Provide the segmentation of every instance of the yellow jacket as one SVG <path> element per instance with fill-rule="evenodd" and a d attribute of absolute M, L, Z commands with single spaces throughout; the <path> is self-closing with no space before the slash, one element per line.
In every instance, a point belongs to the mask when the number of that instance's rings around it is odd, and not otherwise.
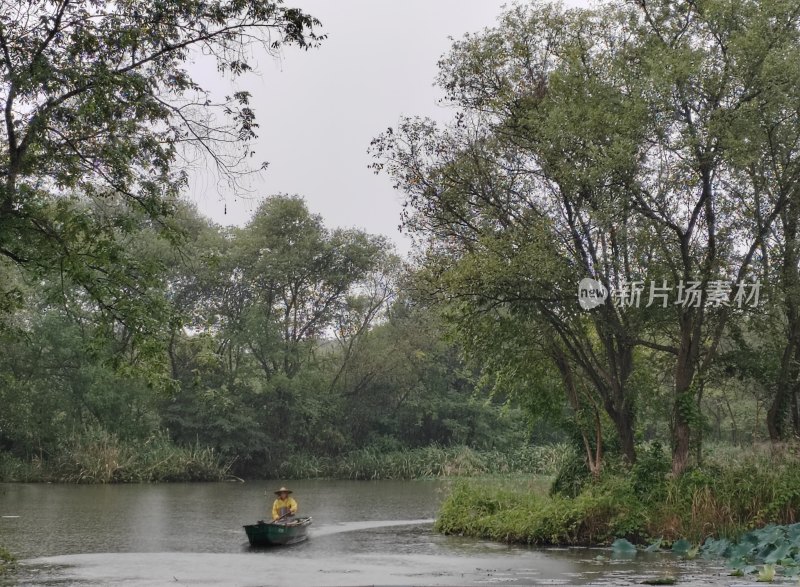
<path fill-rule="evenodd" d="M 291 510 L 292 515 L 296 513 L 298 508 L 297 502 L 290 496 L 284 500 L 279 498 L 274 501 L 272 508 L 272 519 L 276 520 Z"/>

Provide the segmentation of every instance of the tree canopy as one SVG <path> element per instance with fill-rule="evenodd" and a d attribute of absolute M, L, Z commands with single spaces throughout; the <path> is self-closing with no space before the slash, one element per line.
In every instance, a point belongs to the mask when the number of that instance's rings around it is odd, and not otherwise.
<path fill-rule="evenodd" d="M 422 239 L 435 296 L 456 309 L 456 319 L 472 336 L 493 337 L 504 319 L 520 320 L 543 337 L 513 337 L 523 345 L 533 345 L 560 370 L 568 397 L 575 397 L 575 380 L 579 377 L 614 425 L 625 456 L 633 461 L 635 404 L 644 399 L 637 385 L 648 362 L 662 354 L 671 364 L 673 473 L 683 472 L 702 423 L 697 407 L 732 320 L 746 320 L 739 284 L 755 282 L 768 268 L 765 252 L 798 186 L 798 14 L 792 2 L 666 2 L 645 0 L 568 10 L 549 4 L 520 5 L 508 10 L 495 28 L 457 41 L 440 63 L 439 84 L 458 111 L 454 121 L 443 128 L 426 119 L 407 119 L 372 142 L 378 170 L 386 170 L 406 196 L 405 226 Z M 579 308 L 575 286 L 586 276 L 597 281 L 615 298 L 588 312 Z M 666 295 L 648 308 L 638 302 L 645 286 Z M 484 331 L 474 332 L 475 313 L 495 316 Z M 706 294 L 715 287 L 723 291 L 719 296 L 688 299 L 687 287 Z"/>
<path fill-rule="evenodd" d="M 114 233 L 132 229 L 129 215 L 97 213 L 105 200 L 116 198 L 131 203 L 159 227 L 169 229 L 169 217 L 187 177 L 187 165 L 197 154 L 212 160 L 222 175 L 235 184 L 237 176 L 251 169 L 252 143 L 258 127 L 248 92 L 240 90 L 218 102 L 189 74 L 188 63 L 201 53 L 215 58 L 220 74 L 236 77 L 251 71 L 252 48 L 258 46 L 271 53 L 286 45 L 313 47 L 323 38 L 316 31 L 319 21 L 298 9 L 260 0 L 162 1 L 108 1 L 44 0 L 21 2 L 0 2 L 0 101 L 3 113 L 0 142 L 0 257 L 29 273 L 55 271 L 79 285 L 102 306 L 116 313 L 116 318 L 134 320 L 114 301 L 127 289 L 136 290 L 137 276 L 114 271 L 125 251 L 115 247 Z M 79 198 L 85 205 L 73 206 Z M 12 289 L 5 296 L 14 299 Z"/>

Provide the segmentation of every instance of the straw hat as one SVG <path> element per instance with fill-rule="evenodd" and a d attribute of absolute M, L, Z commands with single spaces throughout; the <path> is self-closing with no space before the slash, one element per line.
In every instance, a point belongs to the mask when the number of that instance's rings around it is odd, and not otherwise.
<path fill-rule="evenodd" d="M 278 494 L 284 493 L 291 494 L 292 492 L 292 490 L 290 490 L 285 487 L 281 487 L 281 488 L 275 491 L 274 492 L 275 495 L 280 495 Z"/>

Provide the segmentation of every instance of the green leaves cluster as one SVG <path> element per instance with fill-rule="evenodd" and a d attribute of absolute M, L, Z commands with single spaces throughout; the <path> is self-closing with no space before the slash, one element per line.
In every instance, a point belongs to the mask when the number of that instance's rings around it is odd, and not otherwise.
<path fill-rule="evenodd" d="M 41 0 L 23 3 L 9 0 L 0 2 L 0 156 L 0 257 L 11 272 L 14 265 L 34 282 L 55 271 L 69 283 L 83 289 L 86 299 L 137 330 L 147 330 L 155 301 L 148 296 L 152 275 L 140 257 L 126 254 L 130 237 L 143 221 L 177 239 L 169 223 L 188 175 L 184 161 L 206 156 L 221 175 L 232 182 L 249 171 L 250 143 L 256 136 L 257 125 L 247 91 L 238 91 L 220 102 L 190 76 L 185 64 L 200 51 L 216 60 L 220 71 L 235 77 L 252 69 L 245 56 L 258 46 L 273 52 L 286 45 L 315 46 L 321 39 L 315 29 L 319 21 L 300 10 L 283 6 L 281 1 L 231 0 L 156 2 L 131 0 L 121 3 L 102 0 L 90 3 Z M 12 310 L 17 289 L 10 289 L 0 307 Z"/>
<path fill-rule="evenodd" d="M 703 556 L 724 558 L 733 575 L 746 575 L 759 574 L 759 581 L 772 581 L 775 575 L 790 577 L 794 577 L 800 574 L 800 524 L 791 524 L 785 526 L 769 525 L 747 532 L 735 541 L 707 538 L 701 549 Z"/>

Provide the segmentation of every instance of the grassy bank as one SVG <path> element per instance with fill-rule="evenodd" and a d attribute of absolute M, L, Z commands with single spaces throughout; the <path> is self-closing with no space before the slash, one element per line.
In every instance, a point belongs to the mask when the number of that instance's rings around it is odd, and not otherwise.
<path fill-rule="evenodd" d="M 286 479 L 326 478 L 361 480 L 463 477 L 517 473 L 524 473 L 534 475 L 554 475 L 572 452 L 566 445 L 555 444 L 544 446 L 524 446 L 507 452 L 474 450 L 464 446 L 448 447 L 431 447 L 385 452 L 369 449 L 358 450 L 336 457 L 318 457 L 306 455 L 291 456 L 281 463 L 268 475 Z"/>
<path fill-rule="evenodd" d="M 24 460 L 0 452 L 0 482 L 51 482 L 103 484 L 108 483 L 201 481 L 218 481 L 228 478 L 231 464 L 212 450 L 204 447 L 178 447 L 163 434 L 157 434 L 143 442 L 124 442 L 115 435 L 102 431 L 92 431 L 78 435 L 65 442 L 58 454 Z"/>
<path fill-rule="evenodd" d="M 736 538 L 748 530 L 771 523 L 788 524 L 796 522 L 800 511 L 800 461 L 794 453 L 769 454 L 740 451 L 737 461 L 711 460 L 703 467 L 689 472 L 678 479 L 669 479 L 666 474 L 669 464 L 665 457 L 645 455 L 633 470 L 609 470 L 596 482 L 585 482 L 574 496 L 533 491 L 523 483 L 516 486 L 488 481 L 477 482 L 466 480 L 457 482 L 442 507 L 436 526 L 439 532 L 488 538 L 500 541 L 545 545 L 587 545 L 608 544 L 616 538 L 625 538 L 638 543 L 647 543 L 662 537 L 666 543 L 684 538 L 698 545 L 708 537 Z"/>

